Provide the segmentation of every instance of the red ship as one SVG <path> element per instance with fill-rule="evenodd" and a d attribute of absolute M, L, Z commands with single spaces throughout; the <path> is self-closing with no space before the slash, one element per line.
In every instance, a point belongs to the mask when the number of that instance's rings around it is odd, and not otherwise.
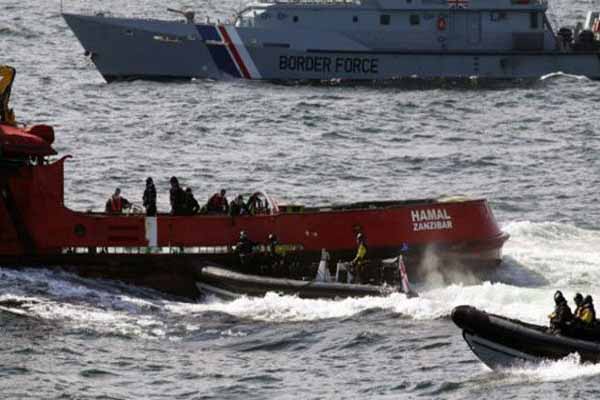
<path fill-rule="evenodd" d="M 17 127 L 8 108 L 10 84 L 0 94 L 2 102 L 0 129 L 0 267 L 40 266 L 51 268 L 57 266 L 83 275 L 123 280 L 174 293 L 193 296 L 196 292 L 194 268 L 208 261 L 228 265 L 235 258 L 232 248 L 243 229 L 256 242 L 265 241 L 269 234 L 275 234 L 283 244 L 305 262 L 319 261 L 322 248 L 327 249 L 334 260 L 351 259 L 356 251 L 355 237 L 360 231 L 367 238 L 370 258 L 396 257 L 405 242 L 409 247 L 405 260 L 411 279 L 423 275 L 430 258 L 435 258 L 442 273 L 451 268 L 465 268 L 480 271 L 499 264 L 503 245 L 509 237 L 499 227 L 486 200 L 460 198 L 367 202 L 321 207 L 307 207 L 278 204 L 266 193 L 258 192 L 254 194 L 269 205 L 262 214 L 239 216 L 213 215 L 174 216 L 162 212 L 153 218 L 141 214 L 111 215 L 103 213 L 73 211 L 64 205 L 64 165 L 71 156 L 50 160 L 57 154 L 52 147 L 54 132 L 52 127 L 44 125 Z"/>

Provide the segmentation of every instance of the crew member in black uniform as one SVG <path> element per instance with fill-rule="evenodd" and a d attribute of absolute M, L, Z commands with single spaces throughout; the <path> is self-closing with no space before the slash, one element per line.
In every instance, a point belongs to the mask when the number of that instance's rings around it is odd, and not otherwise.
<path fill-rule="evenodd" d="M 230 203 L 229 208 L 229 215 L 233 217 L 236 216 L 244 215 L 248 214 L 248 211 L 242 195 L 239 195 Z"/>
<path fill-rule="evenodd" d="M 274 233 L 269 234 L 266 246 L 266 260 L 265 264 L 267 265 L 269 270 L 269 274 L 273 276 L 279 276 L 284 274 L 284 258 L 281 252 L 279 244 L 279 240 Z"/>
<path fill-rule="evenodd" d="M 200 209 L 199 203 L 197 201 L 194 196 L 190 187 L 187 187 L 185 191 L 185 209 L 186 215 L 194 215 L 198 213 Z"/>
<path fill-rule="evenodd" d="M 565 328 L 569 324 L 573 321 L 573 316 L 572 312 L 565 299 L 561 291 L 557 291 L 554 296 L 555 305 L 555 309 L 553 313 L 549 315 L 550 321 L 550 328 L 553 333 L 561 333 Z"/>
<path fill-rule="evenodd" d="M 170 193 L 171 215 L 185 215 L 185 193 L 180 186 L 177 178 L 173 176 L 170 180 L 170 186 L 171 184 Z"/>
<path fill-rule="evenodd" d="M 151 177 L 148 177 L 146 181 L 146 187 L 143 196 L 143 205 L 146 210 L 146 215 L 150 217 L 156 216 L 157 212 L 156 201 L 157 195 L 155 186 Z"/>
<path fill-rule="evenodd" d="M 254 250 L 255 243 L 251 241 L 245 231 L 241 231 L 240 234 L 238 243 L 236 245 L 235 250 L 237 254 L 239 259 L 240 265 L 243 271 L 250 273 L 251 265 L 253 260 Z"/>
<path fill-rule="evenodd" d="M 575 320 L 580 320 L 581 318 L 582 307 L 584 298 L 583 297 L 581 293 L 576 293 L 576 294 L 573 299 L 576 306 L 576 307 L 573 314 Z"/>

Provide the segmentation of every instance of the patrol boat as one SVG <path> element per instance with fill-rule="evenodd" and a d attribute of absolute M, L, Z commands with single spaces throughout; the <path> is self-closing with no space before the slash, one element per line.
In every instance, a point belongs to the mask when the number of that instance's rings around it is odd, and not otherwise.
<path fill-rule="evenodd" d="M 557 72 L 600 78 L 600 13 L 590 11 L 586 21 L 575 28 L 554 29 L 547 16 L 548 2 L 539 0 L 260 0 L 249 4 L 226 23 L 196 23 L 192 12 L 184 13 L 186 21 L 117 18 L 100 14 L 92 16 L 63 13 L 65 19 L 106 81 L 137 79 L 237 78 L 280 81 L 383 81 L 407 78 L 430 78 L 534 79 Z"/>

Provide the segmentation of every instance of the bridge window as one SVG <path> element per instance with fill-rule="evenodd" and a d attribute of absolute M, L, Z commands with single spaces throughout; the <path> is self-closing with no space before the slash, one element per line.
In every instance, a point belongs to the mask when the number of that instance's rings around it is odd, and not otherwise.
<path fill-rule="evenodd" d="M 353 22 L 356 23 L 358 22 L 358 16 L 353 16 Z"/>
<path fill-rule="evenodd" d="M 391 20 L 391 16 L 387 14 L 384 14 L 380 15 L 380 24 L 383 25 L 389 25 Z"/>
<path fill-rule="evenodd" d="M 419 25 L 420 23 L 420 18 L 418 14 L 411 14 L 409 18 L 410 24 L 411 25 Z"/>
<path fill-rule="evenodd" d="M 531 12 L 530 15 L 530 25 L 531 29 L 538 29 L 539 25 L 539 21 L 538 14 L 537 12 Z"/>
<path fill-rule="evenodd" d="M 299 19 L 298 16 L 294 16 L 293 18 L 293 22 L 296 23 L 297 23 Z"/>

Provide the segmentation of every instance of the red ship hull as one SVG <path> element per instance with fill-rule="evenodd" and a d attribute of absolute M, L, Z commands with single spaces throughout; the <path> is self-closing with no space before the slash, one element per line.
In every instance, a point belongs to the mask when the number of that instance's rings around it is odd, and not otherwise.
<path fill-rule="evenodd" d="M 426 273 L 433 258 L 441 272 L 453 268 L 480 269 L 499 264 L 502 246 L 509 236 L 500 230 L 486 201 L 482 199 L 446 201 L 437 200 L 378 202 L 288 211 L 283 207 L 274 206 L 270 214 L 232 217 L 224 215 L 200 215 L 183 217 L 159 214 L 157 218 L 147 218 L 143 215 L 114 215 L 74 212 L 63 205 L 63 176 L 65 158 L 51 164 L 0 169 L 0 266 L 51 265 L 69 266 L 94 276 L 115 277 L 129 281 L 143 281 L 151 286 L 182 293 L 177 287 L 189 286 L 178 281 L 195 267 L 208 260 L 225 264 L 232 262 L 231 246 L 235 244 L 242 229 L 256 242 L 264 242 L 270 233 L 276 234 L 280 242 L 289 246 L 306 262 L 318 260 L 321 249 L 326 248 L 334 259 L 350 259 L 355 251 L 355 235 L 361 231 L 367 238 L 370 258 L 396 257 L 404 243 L 408 244 L 407 266 L 412 279 Z M 166 274 L 171 276 L 171 283 L 154 281 L 164 280 Z"/>

